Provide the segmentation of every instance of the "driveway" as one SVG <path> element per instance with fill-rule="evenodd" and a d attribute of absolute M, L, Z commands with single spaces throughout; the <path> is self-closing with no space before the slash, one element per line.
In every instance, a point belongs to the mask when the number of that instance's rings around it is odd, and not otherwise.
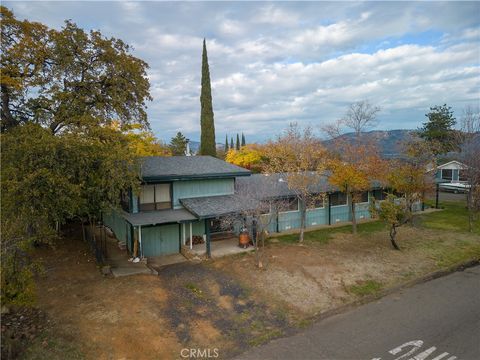
<path fill-rule="evenodd" d="M 364 359 L 388 360 L 399 359 L 432 360 L 480 359 L 480 265 L 454 274 L 412 287 L 346 313 L 331 317 L 317 323 L 307 330 L 292 337 L 275 340 L 268 344 L 254 349 L 242 355 L 238 359 Z"/>

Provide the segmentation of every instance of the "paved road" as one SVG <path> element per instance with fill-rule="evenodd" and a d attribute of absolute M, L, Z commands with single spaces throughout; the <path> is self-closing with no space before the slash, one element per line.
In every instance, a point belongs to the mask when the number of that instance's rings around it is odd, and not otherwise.
<path fill-rule="evenodd" d="M 307 330 L 292 337 L 275 340 L 268 344 L 254 349 L 240 356 L 239 359 L 368 359 L 392 360 L 397 359 L 431 360 L 480 359 L 480 265 L 472 268 L 424 283 L 391 295 L 343 314 L 337 315 L 320 321 Z"/>

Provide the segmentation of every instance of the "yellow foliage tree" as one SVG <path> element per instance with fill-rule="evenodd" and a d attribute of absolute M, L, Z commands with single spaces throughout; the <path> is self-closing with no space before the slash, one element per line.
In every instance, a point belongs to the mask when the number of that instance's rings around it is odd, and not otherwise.
<path fill-rule="evenodd" d="M 125 134 L 132 152 L 138 157 L 151 156 L 172 156 L 171 151 L 169 147 L 158 140 L 150 130 L 146 130 L 139 124 L 130 124 L 121 126 L 118 122 L 112 122 L 112 127 Z"/>
<path fill-rule="evenodd" d="M 329 164 L 329 168 L 332 173 L 329 178 L 329 182 L 347 195 L 348 203 L 351 208 L 353 233 L 357 233 L 356 210 L 356 204 L 361 198 L 362 193 L 369 190 L 373 181 L 380 181 L 385 179 L 386 164 L 379 155 L 375 144 L 355 144 L 343 143 L 337 145 L 337 152 L 333 154 Z"/>
<path fill-rule="evenodd" d="M 274 141 L 269 142 L 265 147 L 265 159 L 264 172 L 269 173 L 279 173 L 284 174 L 285 180 L 289 188 L 295 196 L 298 201 L 301 220 L 300 229 L 299 242 L 303 242 L 306 225 L 306 211 L 307 205 L 316 199 L 323 196 L 326 191 L 320 184 L 324 176 L 324 167 L 326 160 L 326 151 L 319 140 L 313 134 L 311 128 L 300 129 L 297 124 L 291 124 L 289 128 L 280 136 Z"/>
<path fill-rule="evenodd" d="M 261 172 L 261 165 L 263 157 L 263 151 L 261 146 L 256 144 L 250 144 L 242 147 L 238 150 L 233 149 L 229 149 L 226 155 L 225 160 L 230 163 L 246 168 L 255 172 Z"/>

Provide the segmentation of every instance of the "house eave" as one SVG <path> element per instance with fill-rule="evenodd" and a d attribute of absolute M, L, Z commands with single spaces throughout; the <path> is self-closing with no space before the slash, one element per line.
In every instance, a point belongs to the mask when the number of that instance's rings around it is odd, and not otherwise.
<path fill-rule="evenodd" d="M 199 175 L 195 174 L 189 175 L 175 175 L 153 176 L 144 176 L 141 180 L 145 183 L 150 183 L 170 181 L 175 181 L 196 180 L 213 179 L 232 178 L 244 176 L 250 176 L 252 172 L 236 172 L 234 173 L 219 173 Z"/>

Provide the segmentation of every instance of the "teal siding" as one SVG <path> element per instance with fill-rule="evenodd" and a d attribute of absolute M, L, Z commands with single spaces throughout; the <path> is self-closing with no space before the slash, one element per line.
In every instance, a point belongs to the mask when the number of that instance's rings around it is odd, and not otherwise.
<path fill-rule="evenodd" d="M 328 209 L 324 208 L 317 208 L 319 209 L 315 209 L 307 210 L 306 215 L 306 225 L 307 227 L 312 226 L 323 225 L 328 224 Z"/>
<path fill-rule="evenodd" d="M 361 204 L 356 204 L 355 207 L 356 219 L 358 220 L 369 219 L 370 217 L 369 206 L 371 205 L 368 203 L 359 203 Z"/>
<path fill-rule="evenodd" d="M 359 220 L 370 219 L 370 202 L 372 198 L 372 192 L 368 191 L 368 203 L 365 203 L 355 204 L 355 215 L 358 221 Z"/>
<path fill-rule="evenodd" d="M 234 179 L 209 179 L 207 180 L 200 180 L 178 181 L 173 183 L 173 203 L 174 208 L 182 208 L 179 199 L 186 198 L 200 197 L 222 195 L 234 194 Z"/>
<path fill-rule="evenodd" d="M 280 232 L 293 229 L 300 228 L 301 224 L 301 218 L 300 211 L 290 211 L 288 212 L 282 212 L 278 214 L 278 228 L 279 232 Z"/>
<path fill-rule="evenodd" d="M 157 256 L 171 254 L 179 252 L 179 224 L 173 224 L 171 225 L 166 225 L 146 227 L 141 228 L 143 255 L 147 257 Z"/>
<path fill-rule="evenodd" d="M 131 206 L 132 204 L 131 211 L 133 213 L 137 213 L 139 212 L 138 205 L 139 202 L 138 195 L 132 194 L 132 201 Z"/>
<path fill-rule="evenodd" d="M 103 220 L 104 224 L 110 228 L 113 232 L 116 238 L 121 241 L 128 243 L 128 233 L 130 228 L 130 224 L 119 214 L 115 211 L 113 211 L 103 215 Z"/>
<path fill-rule="evenodd" d="M 128 224 L 127 229 L 126 240 L 127 238 L 127 249 L 130 254 L 133 251 L 132 246 L 133 242 L 132 235 L 132 230 L 133 230 L 131 225 L 127 223 Z"/>
<path fill-rule="evenodd" d="M 277 232 L 277 226 L 276 217 L 275 215 L 265 214 L 266 215 L 261 215 L 261 219 L 260 220 L 262 223 L 262 229 L 266 230 L 269 232 Z"/>
<path fill-rule="evenodd" d="M 344 222 L 349 221 L 351 220 L 351 216 L 350 212 L 349 205 L 341 205 L 337 206 L 332 206 L 331 209 L 331 224 L 333 225 L 339 222 Z"/>

